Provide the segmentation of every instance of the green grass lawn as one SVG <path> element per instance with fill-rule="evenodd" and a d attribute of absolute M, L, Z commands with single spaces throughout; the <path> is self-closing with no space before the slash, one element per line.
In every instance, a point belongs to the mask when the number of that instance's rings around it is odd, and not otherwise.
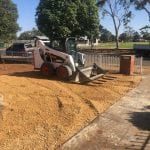
<path fill-rule="evenodd" d="M 149 44 L 149 42 L 120 42 L 119 44 L 119 48 L 122 48 L 120 49 L 124 48 L 127 49 L 125 48 L 129 49 L 132 49 L 134 44 Z M 109 42 L 105 43 L 99 43 L 99 45 L 98 46 L 94 46 L 94 48 L 99 49 L 104 49 L 115 48 L 116 46 L 115 47 L 115 42 Z M 90 48 L 90 46 L 89 46 L 85 48 Z"/>
<path fill-rule="evenodd" d="M 127 48 L 132 49 L 134 44 L 150 44 L 147 42 L 120 42 L 119 44 L 119 48 Z M 99 46 L 101 48 L 111 48 L 109 47 L 114 48 L 115 48 L 115 43 L 100 43 Z"/>

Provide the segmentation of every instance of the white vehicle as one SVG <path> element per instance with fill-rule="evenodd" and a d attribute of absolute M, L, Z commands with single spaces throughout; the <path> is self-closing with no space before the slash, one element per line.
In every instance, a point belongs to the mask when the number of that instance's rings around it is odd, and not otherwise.
<path fill-rule="evenodd" d="M 32 52 L 34 50 L 34 46 L 33 48 L 32 44 L 29 43 L 24 45 L 26 51 L 28 52 Z"/>
<path fill-rule="evenodd" d="M 103 75 L 103 70 L 101 69 L 95 64 L 89 67 L 84 67 L 85 63 L 85 54 L 76 51 L 76 39 L 74 38 L 57 39 L 52 41 L 37 38 L 36 42 L 36 48 L 34 51 L 34 68 L 40 70 L 42 74 L 42 75 L 51 77 L 55 73 L 59 79 L 64 80 L 70 80 L 78 82 L 81 82 L 90 81 L 99 77 Z"/>

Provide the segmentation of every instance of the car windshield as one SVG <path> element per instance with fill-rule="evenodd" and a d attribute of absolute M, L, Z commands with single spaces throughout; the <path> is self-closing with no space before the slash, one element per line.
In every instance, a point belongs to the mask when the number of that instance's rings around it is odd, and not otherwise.
<path fill-rule="evenodd" d="M 32 45 L 30 44 L 26 44 L 25 47 L 28 48 L 32 48 Z"/>
<path fill-rule="evenodd" d="M 13 47 L 13 49 L 11 50 L 16 51 L 23 51 L 24 49 L 24 44 L 14 44 Z"/>

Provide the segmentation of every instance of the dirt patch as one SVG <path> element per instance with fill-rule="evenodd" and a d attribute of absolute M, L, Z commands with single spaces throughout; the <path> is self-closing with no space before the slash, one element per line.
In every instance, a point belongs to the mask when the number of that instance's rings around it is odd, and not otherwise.
<path fill-rule="evenodd" d="M 5 150 L 12 149 L 52 149 L 56 148 L 60 145 L 95 118 L 98 114 L 103 112 L 109 107 L 113 104 L 129 90 L 135 87 L 140 80 L 142 80 L 140 76 L 109 75 L 87 84 L 82 84 L 82 85 L 58 81 L 54 79 L 45 79 L 40 76 L 38 72 L 34 71 L 32 65 L 21 65 L 11 64 L 5 66 L 8 67 L 4 70 L 0 64 L 0 70 L 1 74 L 0 79 L 1 86 L 0 87 L 0 93 L 4 96 L 4 100 L 3 109 L 0 116 L 0 147 Z"/>
<path fill-rule="evenodd" d="M 0 64 L 0 75 L 4 75 L 13 73 L 18 72 L 31 71 L 35 70 L 34 69 L 33 65 L 29 64 L 12 64 L 2 63 L 4 64 Z"/>
<path fill-rule="evenodd" d="M 148 66 L 144 66 L 143 69 L 143 75 L 147 75 L 150 74 L 150 67 Z"/>

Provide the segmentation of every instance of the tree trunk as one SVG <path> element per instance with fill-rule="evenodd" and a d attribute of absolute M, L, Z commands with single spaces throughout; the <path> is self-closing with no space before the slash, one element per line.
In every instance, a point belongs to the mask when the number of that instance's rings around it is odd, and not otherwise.
<path fill-rule="evenodd" d="M 119 41 L 118 34 L 118 30 L 116 33 L 116 49 L 119 49 Z"/>
<path fill-rule="evenodd" d="M 115 29 L 115 39 L 116 45 L 116 49 L 119 49 L 119 42 L 118 33 L 118 29 L 116 25 L 115 19 L 113 18 L 114 25 Z"/>
<path fill-rule="evenodd" d="M 119 46 L 118 33 L 120 25 L 120 21 L 119 19 L 119 24 L 117 28 L 117 24 L 115 19 L 115 15 L 112 8 L 111 3 L 109 0 L 109 7 L 111 11 L 111 15 L 110 15 L 112 18 L 114 24 L 115 30 L 115 39 L 116 45 L 116 49 L 119 49 Z"/>

